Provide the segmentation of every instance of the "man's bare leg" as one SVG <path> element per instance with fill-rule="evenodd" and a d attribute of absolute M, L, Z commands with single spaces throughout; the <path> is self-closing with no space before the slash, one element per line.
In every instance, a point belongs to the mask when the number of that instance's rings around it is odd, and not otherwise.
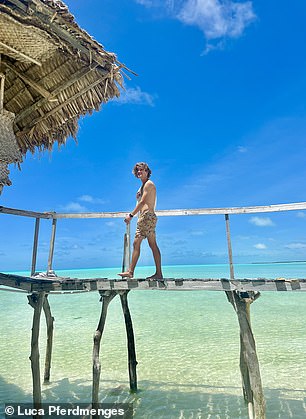
<path fill-rule="evenodd" d="M 132 260 L 130 265 L 128 271 L 120 273 L 117 274 L 123 278 L 133 278 L 134 274 L 135 267 L 138 261 L 140 254 L 140 248 L 143 237 L 135 237 L 133 244 L 133 247 Z"/>
<path fill-rule="evenodd" d="M 161 266 L 161 254 L 156 241 L 156 237 L 155 233 L 149 236 L 148 237 L 148 242 L 153 254 L 153 256 L 156 268 L 156 273 L 151 276 L 146 279 L 163 279 L 162 269 Z"/>

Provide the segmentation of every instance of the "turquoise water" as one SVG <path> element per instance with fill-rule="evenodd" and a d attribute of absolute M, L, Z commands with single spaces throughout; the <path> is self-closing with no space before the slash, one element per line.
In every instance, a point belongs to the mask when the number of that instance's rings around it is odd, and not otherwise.
<path fill-rule="evenodd" d="M 102 367 L 100 392 L 101 402 L 133 402 L 135 419 L 144 418 L 190 419 L 199 418 L 227 418 L 236 419 L 249 417 L 242 396 L 239 366 L 239 330 L 236 315 L 223 292 L 199 291 L 170 291 L 130 291 L 129 304 L 134 327 L 138 365 L 137 369 L 139 393 L 129 394 L 125 327 L 119 297 L 115 298 L 110 305 L 101 347 L 101 359 Z M 306 292 L 265 292 L 251 307 L 252 326 L 256 341 L 267 408 L 267 419 L 286 418 L 303 419 L 306 415 L 306 366 L 305 362 L 306 342 Z M 101 306 L 97 292 L 79 294 L 51 295 L 49 299 L 55 322 L 54 345 L 50 384 L 43 387 L 43 401 L 48 402 L 89 402 L 91 397 L 92 338 L 99 319 Z M 32 309 L 27 303 L 26 294 L 1 291 L 0 392 L 0 418 L 4 418 L 2 405 L 6 402 L 32 402 L 31 370 L 29 361 L 32 314 Z M 306 278 L 306 263 L 235 265 L 236 277 L 254 278 L 261 277 L 295 277 Z M 168 277 L 228 277 L 228 267 L 223 265 L 164 267 L 164 274 Z M 57 271 L 58 274 L 74 277 L 114 277 L 119 269 L 92 269 L 80 271 Z M 45 348 L 45 326 L 43 321 L 40 344 L 42 370 Z M 136 276 L 142 277 L 153 273 L 152 268 L 144 267 L 137 270 Z"/>

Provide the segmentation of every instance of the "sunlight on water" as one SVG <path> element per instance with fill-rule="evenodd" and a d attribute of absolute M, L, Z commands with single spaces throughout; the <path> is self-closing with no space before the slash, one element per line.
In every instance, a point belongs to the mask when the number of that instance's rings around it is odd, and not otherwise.
<path fill-rule="evenodd" d="M 178 291 L 166 292 L 156 291 L 130 291 L 129 300 L 135 334 L 138 365 L 137 370 L 139 391 L 135 396 L 129 393 L 125 328 L 120 302 L 118 296 L 110 305 L 101 347 L 101 360 L 102 366 L 100 396 L 103 402 L 134 402 L 135 419 L 144 418 L 247 418 L 247 411 L 243 401 L 239 368 L 239 331 L 235 312 L 223 292 Z M 267 418 L 302 419 L 306 416 L 305 401 L 306 367 L 305 363 L 306 339 L 305 329 L 306 307 L 304 293 L 283 293 L 265 292 L 251 307 L 252 324 L 256 341 L 267 407 Z M 101 306 L 98 293 L 66 295 L 51 295 L 49 299 L 55 322 L 54 344 L 50 386 L 43 386 L 43 399 L 47 402 L 87 402 L 91 399 L 92 338 L 99 319 Z M 32 309 L 27 303 L 26 294 L 1 291 L 0 295 L 1 301 L 1 339 L 0 344 L 1 362 L 0 395 L 2 418 L 4 402 L 30 402 L 32 389 L 30 364 L 28 359 L 30 351 Z M 235 268 L 243 277 L 282 276 L 293 276 L 302 277 L 306 264 L 290 264 L 283 266 L 271 265 L 242 265 Z M 188 277 L 209 277 L 228 276 L 224 265 L 205 267 L 165 267 L 165 276 Z M 87 277 L 115 276 L 117 270 L 84 270 L 80 274 Z M 41 357 L 43 365 L 45 346 L 45 325 L 42 321 L 41 342 Z M 138 268 L 139 277 L 151 273 L 150 268 Z M 76 272 L 66 271 L 69 276 L 76 276 Z"/>

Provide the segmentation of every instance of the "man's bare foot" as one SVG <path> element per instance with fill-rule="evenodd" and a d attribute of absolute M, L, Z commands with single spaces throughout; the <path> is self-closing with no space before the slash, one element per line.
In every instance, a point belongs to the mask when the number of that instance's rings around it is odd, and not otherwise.
<path fill-rule="evenodd" d="M 163 279 L 163 275 L 161 274 L 159 275 L 156 273 L 154 274 L 153 275 L 146 278 L 148 280 L 159 280 Z"/>
<path fill-rule="evenodd" d="M 123 278 L 123 279 L 126 278 L 133 278 L 133 272 L 127 271 L 125 272 L 119 273 L 117 274 Z"/>

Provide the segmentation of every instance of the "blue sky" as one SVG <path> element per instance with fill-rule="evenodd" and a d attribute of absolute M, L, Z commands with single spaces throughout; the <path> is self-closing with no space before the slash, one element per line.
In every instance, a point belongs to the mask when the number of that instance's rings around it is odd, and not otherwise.
<path fill-rule="evenodd" d="M 107 103 L 101 110 L 80 120 L 77 145 L 71 138 L 62 149 L 55 148 L 52 153 L 27 155 L 20 171 L 11 166 L 12 186 L 4 189 L 0 199 L 0 205 L 40 211 L 74 212 L 91 211 L 130 211 L 134 206 L 134 196 L 139 181 L 130 173 L 136 161 L 147 161 L 152 169 L 152 177 L 158 189 L 158 209 L 202 208 L 274 204 L 305 201 L 306 76 L 305 29 L 306 3 L 298 0 L 241 1 L 197 0 L 86 0 L 70 0 L 65 2 L 79 24 L 108 50 L 117 53 L 118 59 L 138 74 L 125 81 L 125 89 L 120 100 Z M 231 220 L 234 259 L 236 263 L 306 259 L 306 211 L 234 216 Z M 59 220 L 54 259 L 54 269 L 121 266 L 122 244 L 125 228 L 123 220 Z M 163 217 L 159 220 L 157 233 L 164 264 L 199 264 L 227 262 L 225 229 L 223 216 L 203 216 L 199 217 Z M 29 269 L 34 226 L 34 220 L 2 215 L 0 219 L 1 236 L 6 238 L 0 242 L 1 270 Z M 47 264 L 50 222 L 42 220 L 37 268 L 44 270 Z M 140 262 L 141 266 L 153 264 L 151 254 L 145 242 Z"/>

